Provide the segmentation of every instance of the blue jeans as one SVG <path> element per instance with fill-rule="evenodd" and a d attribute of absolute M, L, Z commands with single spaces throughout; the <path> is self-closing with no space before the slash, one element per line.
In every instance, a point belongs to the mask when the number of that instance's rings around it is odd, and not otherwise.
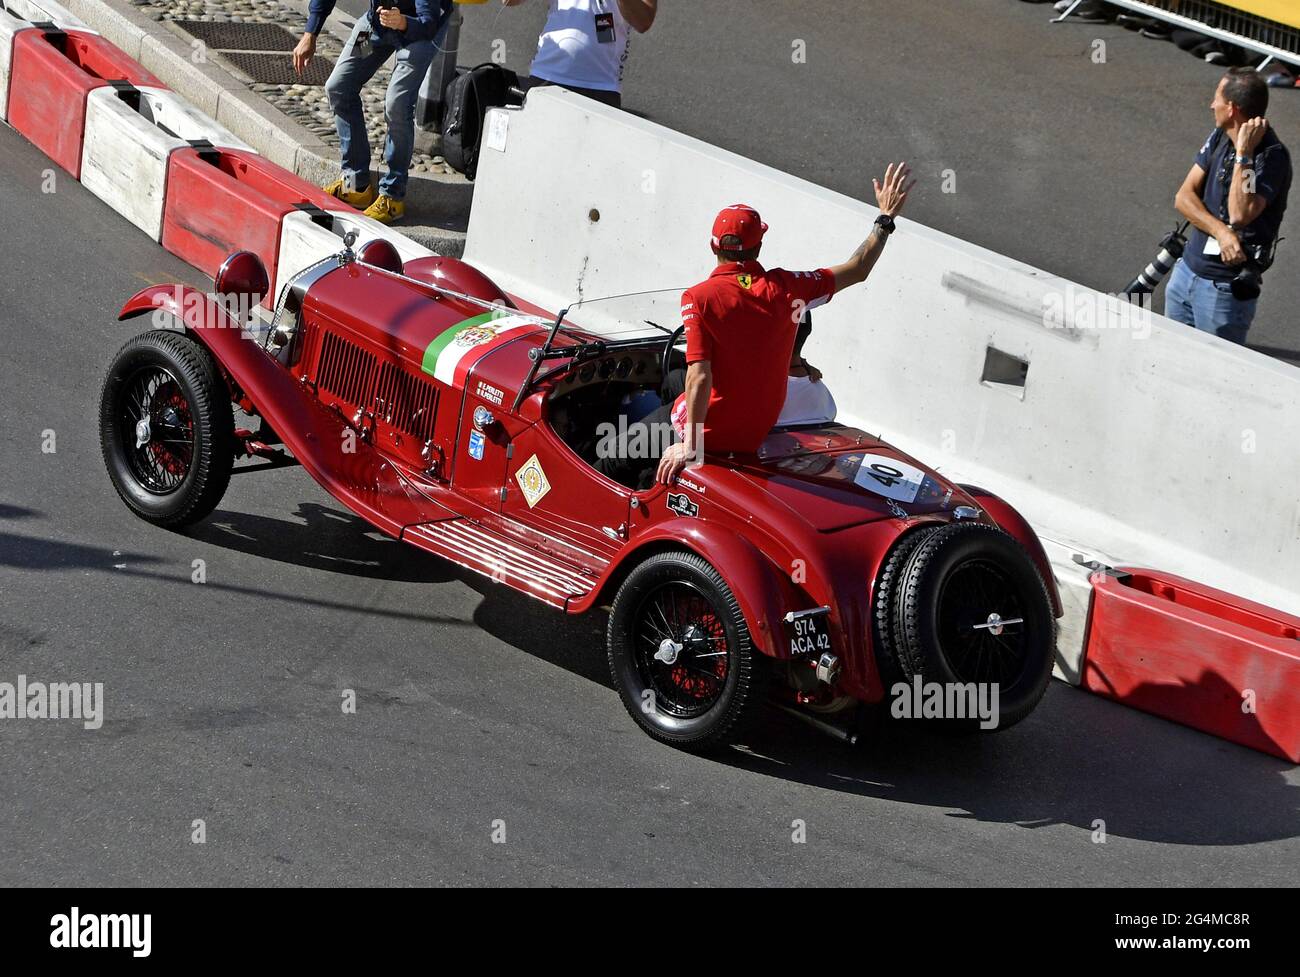
<path fill-rule="evenodd" d="M 1198 276 L 1188 267 L 1183 259 L 1179 259 L 1168 281 L 1165 302 L 1165 316 L 1235 343 L 1244 344 L 1247 332 L 1255 315 L 1258 299 L 1240 300 L 1232 296 L 1230 282 L 1218 282 Z"/>
<path fill-rule="evenodd" d="M 396 50 L 396 62 L 385 97 L 385 117 L 388 129 L 384 155 L 388 171 L 379 184 L 379 192 L 398 200 L 404 198 L 414 143 L 414 113 L 419 87 L 446 32 L 450 17 L 435 39 L 414 42 L 399 48 L 372 42 L 369 14 L 359 18 L 325 86 L 326 93 L 333 111 L 340 140 L 343 175 L 354 177 L 358 189 L 368 187 L 370 179 L 370 148 L 360 94 L 362 88 Z"/>

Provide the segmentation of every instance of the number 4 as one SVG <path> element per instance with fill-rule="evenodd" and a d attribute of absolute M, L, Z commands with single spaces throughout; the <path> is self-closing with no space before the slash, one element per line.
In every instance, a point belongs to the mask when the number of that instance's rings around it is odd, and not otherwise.
<path fill-rule="evenodd" d="M 868 474 L 879 482 L 887 487 L 891 487 L 903 479 L 903 474 L 901 471 L 879 463 L 873 463 Z"/>

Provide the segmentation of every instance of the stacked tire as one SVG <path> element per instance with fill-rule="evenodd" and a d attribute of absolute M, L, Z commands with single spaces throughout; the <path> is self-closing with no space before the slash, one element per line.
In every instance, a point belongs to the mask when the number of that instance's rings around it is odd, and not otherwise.
<path fill-rule="evenodd" d="M 1019 542 L 996 526 L 976 521 L 921 526 L 901 537 L 887 557 L 877 578 L 873 607 L 873 631 L 876 659 L 888 698 L 896 683 L 938 683 L 944 685 L 996 685 L 998 710 L 994 728 L 1005 729 L 1029 715 L 1042 697 L 1052 674 L 1057 628 L 1047 590 L 1037 567 Z M 939 724 L 956 732 L 982 728 L 977 719 L 946 717 Z"/>

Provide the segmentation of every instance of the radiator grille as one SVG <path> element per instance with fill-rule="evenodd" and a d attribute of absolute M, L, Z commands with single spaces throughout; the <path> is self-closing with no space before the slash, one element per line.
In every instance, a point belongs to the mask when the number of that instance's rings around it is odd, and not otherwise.
<path fill-rule="evenodd" d="M 413 376 L 390 363 L 384 363 L 380 368 L 375 397 L 375 412 L 393 426 L 423 443 L 432 440 L 437 394 L 433 384 L 419 377 Z"/>
<path fill-rule="evenodd" d="M 316 378 L 319 389 L 355 406 L 363 406 L 370 387 L 375 367 L 375 356 L 369 352 L 331 332 L 325 331 L 322 336 L 321 349 Z"/>

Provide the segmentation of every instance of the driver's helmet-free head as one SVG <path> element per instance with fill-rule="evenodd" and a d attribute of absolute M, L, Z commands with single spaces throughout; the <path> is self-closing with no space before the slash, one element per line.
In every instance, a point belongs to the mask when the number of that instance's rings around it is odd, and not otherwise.
<path fill-rule="evenodd" d="M 757 247 L 761 242 L 768 225 L 764 223 L 756 210 L 746 204 L 734 204 L 720 211 L 714 221 L 711 240 L 712 250 L 716 253 L 722 250 L 730 250 L 746 251 Z M 724 245 L 723 238 L 729 238 Z"/>

